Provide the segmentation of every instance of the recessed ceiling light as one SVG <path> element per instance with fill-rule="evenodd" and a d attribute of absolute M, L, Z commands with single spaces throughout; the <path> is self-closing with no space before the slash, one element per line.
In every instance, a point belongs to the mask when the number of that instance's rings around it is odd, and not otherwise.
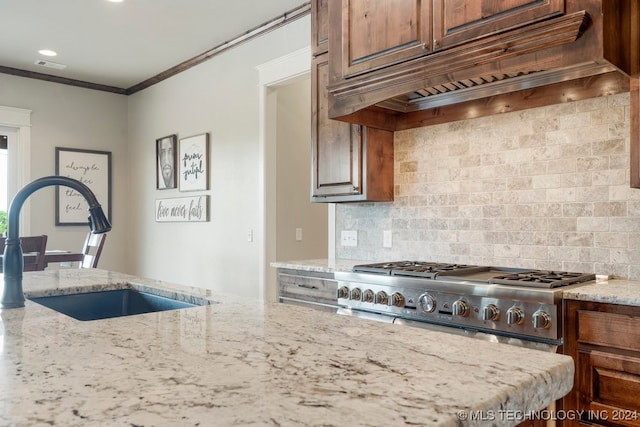
<path fill-rule="evenodd" d="M 43 49 L 38 51 L 38 53 L 45 56 L 55 56 L 58 54 L 54 51 L 46 49 Z"/>

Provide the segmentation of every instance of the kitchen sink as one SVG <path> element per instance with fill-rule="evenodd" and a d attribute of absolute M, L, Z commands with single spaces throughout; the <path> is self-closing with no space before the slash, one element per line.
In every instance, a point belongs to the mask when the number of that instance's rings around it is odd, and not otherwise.
<path fill-rule="evenodd" d="M 72 294 L 28 298 L 32 301 L 69 316 L 82 321 L 96 320 L 163 311 L 187 308 L 210 304 L 210 301 L 197 298 L 197 303 L 182 301 L 133 289 L 127 288 L 123 289 Z"/>

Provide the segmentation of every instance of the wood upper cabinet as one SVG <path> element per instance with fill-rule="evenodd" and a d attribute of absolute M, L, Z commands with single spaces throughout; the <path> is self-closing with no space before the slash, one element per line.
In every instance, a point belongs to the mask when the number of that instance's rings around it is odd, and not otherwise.
<path fill-rule="evenodd" d="M 636 307 L 580 301 L 565 301 L 565 353 L 571 355 L 574 359 L 576 370 L 573 390 L 564 398 L 563 407 L 565 413 L 575 415 L 574 419 L 564 420 L 566 426 L 591 425 L 640 426 L 640 307 Z"/>
<path fill-rule="evenodd" d="M 332 30 L 330 35 L 332 71 L 331 83 L 346 79 L 422 56 L 463 43 L 542 20 L 565 12 L 564 0 L 361 0 L 335 0 L 329 3 L 329 26 Z"/>
<path fill-rule="evenodd" d="M 328 73 L 327 55 L 322 55 L 312 60 L 312 182 L 311 201 L 316 202 L 372 201 L 393 201 L 393 132 L 375 129 L 328 119 L 328 95 L 327 91 Z"/>
<path fill-rule="evenodd" d="M 334 0 L 330 5 L 330 26 L 339 36 L 332 50 L 332 55 L 341 55 L 342 74 L 345 78 L 420 56 L 431 50 L 432 30 L 431 0 Z M 333 7 L 342 7 L 335 11 Z"/>
<path fill-rule="evenodd" d="M 328 52 L 328 36 L 329 32 L 328 19 L 328 4 L 329 0 L 311 0 L 311 19 L 312 17 L 311 26 L 312 33 L 311 42 L 312 54 L 315 56 Z"/>
<path fill-rule="evenodd" d="M 565 14 L 565 0 L 444 0 L 434 0 L 434 8 L 437 12 L 433 19 L 434 33 L 434 39 L 437 43 L 436 48 L 446 48 L 492 34 L 532 23 L 554 16 Z"/>

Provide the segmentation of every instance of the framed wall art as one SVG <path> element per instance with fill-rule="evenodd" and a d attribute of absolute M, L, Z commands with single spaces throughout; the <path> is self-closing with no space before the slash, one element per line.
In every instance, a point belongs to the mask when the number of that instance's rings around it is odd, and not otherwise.
<path fill-rule="evenodd" d="M 205 222 L 209 221 L 209 195 L 199 195 L 201 196 L 172 198 L 160 199 L 156 199 L 155 214 L 155 218 L 156 222 Z"/>
<path fill-rule="evenodd" d="M 177 162 L 176 158 L 177 148 L 177 136 L 175 134 L 156 139 L 156 172 L 157 177 L 156 181 L 157 185 L 156 188 L 160 190 L 167 189 L 172 189 L 176 188 L 176 184 Z"/>
<path fill-rule="evenodd" d="M 179 148 L 179 191 L 187 191 L 208 190 L 208 172 L 209 152 L 208 133 L 202 134 L 180 139 Z"/>
<path fill-rule="evenodd" d="M 55 147 L 55 169 L 56 175 L 63 176 L 75 179 L 85 184 L 92 190 L 107 216 L 111 222 L 111 152 L 69 148 Z M 88 205 L 84 197 L 78 192 L 68 187 L 58 186 L 55 193 L 56 205 L 56 225 L 88 225 Z"/>

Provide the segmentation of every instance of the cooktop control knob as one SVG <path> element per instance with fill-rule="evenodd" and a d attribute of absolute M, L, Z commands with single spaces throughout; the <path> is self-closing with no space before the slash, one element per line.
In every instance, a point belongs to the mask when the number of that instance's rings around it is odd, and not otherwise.
<path fill-rule="evenodd" d="M 359 288 L 355 288 L 351 290 L 350 297 L 351 300 L 355 300 L 360 301 L 361 299 L 362 294 L 360 289 Z"/>
<path fill-rule="evenodd" d="M 387 293 L 383 291 L 379 291 L 376 295 L 376 302 L 377 304 L 388 305 L 389 301 Z"/>
<path fill-rule="evenodd" d="M 516 307 L 512 307 L 507 310 L 507 324 L 512 325 L 519 325 L 523 323 L 524 321 L 524 317 L 525 317 L 524 313 L 520 308 Z"/>
<path fill-rule="evenodd" d="M 456 316 L 465 317 L 469 315 L 470 309 L 469 304 L 465 301 L 461 299 L 456 301 L 455 301 L 452 306 L 453 315 Z"/>
<path fill-rule="evenodd" d="M 346 299 L 349 298 L 349 291 L 348 287 L 344 286 L 338 289 L 338 298 Z"/>
<path fill-rule="evenodd" d="M 392 305 L 398 307 L 404 307 L 405 300 L 403 295 L 400 293 L 397 292 L 392 295 Z"/>
<path fill-rule="evenodd" d="M 424 312 L 428 312 L 429 313 L 435 311 L 436 307 L 436 301 L 434 297 L 427 293 L 425 293 L 419 296 L 419 303 L 420 307 Z"/>
<path fill-rule="evenodd" d="M 482 319 L 485 321 L 494 321 L 498 320 L 500 312 L 498 308 L 495 304 L 489 304 L 483 308 Z"/>
<path fill-rule="evenodd" d="M 369 289 L 368 289 L 364 292 L 363 296 L 363 300 L 364 302 L 373 303 L 375 300 L 375 295 L 373 291 Z"/>
<path fill-rule="evenodd" d="M 534 329 L 547 329 L 551 327 L 552 322 L 551 317 L 547 312 L 541 310 L 537 310 L 532 316 L 532 321 Z"/>

